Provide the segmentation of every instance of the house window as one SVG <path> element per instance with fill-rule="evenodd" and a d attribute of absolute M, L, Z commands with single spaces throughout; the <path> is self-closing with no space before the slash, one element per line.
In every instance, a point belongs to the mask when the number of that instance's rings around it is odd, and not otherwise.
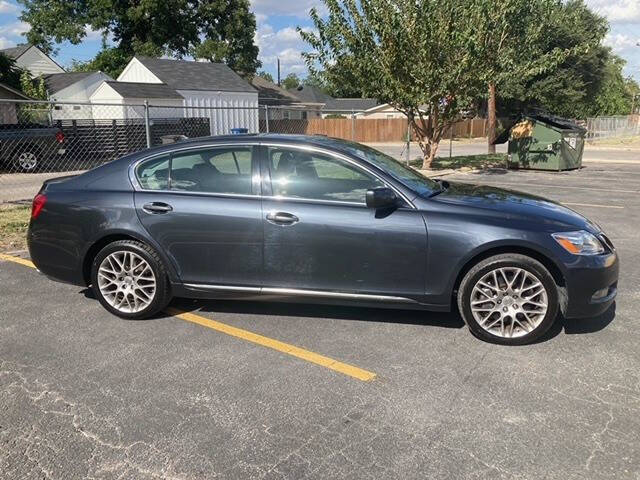
<path fill-rule="evenodd" d="M 81 110 L 81 106 L 79 106 L 75 105 L 74 107 L 73 105 L 73 110 Z"/>
<path fill-rule="evenodd" d="M 288 110 L 284 110 L 283 113 L 283 119 L 290 119 L 290 112 Z"/>
<path fill-rule="evenodd" d="M 308 112 L 307 111 L 303 111 L 302 114 L 302 118 L 303 120 L 307 120 L 308 116 Z"/>

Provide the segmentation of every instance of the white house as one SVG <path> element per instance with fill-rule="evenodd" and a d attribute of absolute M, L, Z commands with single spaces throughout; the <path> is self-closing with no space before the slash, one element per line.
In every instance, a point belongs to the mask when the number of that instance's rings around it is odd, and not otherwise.
<path fill-rule="evenodd" d="M 102 82 L 114 80 L 108 75 L 101 72 L 66 72 L 62 73 L 57 73 L 44 76 L 44 81 L 50 101 L 69 102 L 88 103 L 92 95 Z M 93 119 L 93 114 L 92 109 L 90 105 L 70 105 L 60 104 L 54 106 L 52 113 L 53 119 Z"/>
<path fill-rule="evenodd" d="M 111 80 L 102 82 L 90 97 L 94 119 L 139 119 L 144 118 L 144 102 L 146 101 L 152 106 L 148 115 L 152 118 L 179 118 L 184 116 L 184 98 L 175 90 L 163 83 L 150 83 L 115 81 Z"/>
<path fill-rule="evenodd" d="M 91 97 L 92 103 L 127 103 L 148 100 L 150 104 L 170 107 L 174 107 L 179 103 L 183 107 L 181 116 L 190 117 L 209 117 L 212 135 L 229 133 L 231 128 L 247 128 L 251 132 L 257 132 L 259 128 L 258 117 L 258 91 L 225 64 L 218 63 L 149 58 L 136 56 L 129 63 L 115 82 L 104 82 Z M 152 117 L 178 116 L 175 108 L 151 108 L 150 112 Z M 125 112 L 123 107 L 123 115 L 134 115 L 136 112 Z M 94 106 L 94 119 L 96 114 Z"/>
<path fill-rule="evenodd" d="M 384 119 L 407 118 L 405 114 L 397 110 L 393 107 L 387 103 L 383 103 L 385 104 L 376 105 L 370 108 L 366 109 L 361 112 L 356 114 L 357 118 L 376 119 Z"/>
<path fill-rule="evenodd" d="M 44 75 L 64 72 L 64 69 L 38 48 L 38 47 L 28 44 L 25 44 L 6 49 L 0 50 L 4 54 L 14 59 L 17 66 L 30 72 L 33 77 Z"/>

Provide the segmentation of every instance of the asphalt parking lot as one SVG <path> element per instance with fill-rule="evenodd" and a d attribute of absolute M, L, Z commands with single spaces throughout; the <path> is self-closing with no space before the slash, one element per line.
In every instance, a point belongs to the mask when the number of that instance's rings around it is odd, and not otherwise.
<path fill-rule="evenodd" d="M 447 479 L 640 479 L 640 261 L 640 164 L 587 163 L 581 171 L 558 173 L 489 171 L 446 176 L 448 180 L 493 184 L 535 193 L 561 201 L 600 224 L 611 237 L 622 259 L 618 302 L 600 318 L 558 321 L 546 339 L 534 345 L 514 348 L 486 344 L 472 337 L 456 314 L 266 303 L 173 301 L 173 314 L 146 321 L 125 321 L 109 315 L 84 289 L 50 282 L 28 266 L 0 256 L 0 478 L 128 478 Z"/>

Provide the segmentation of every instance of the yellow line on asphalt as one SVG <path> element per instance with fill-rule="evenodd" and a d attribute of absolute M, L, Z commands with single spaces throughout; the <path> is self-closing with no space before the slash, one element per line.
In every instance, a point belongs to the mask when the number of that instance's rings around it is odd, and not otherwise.
<path fill-rule="evenodd" d="M 183 320 L 213 329 L 222 333 L 254 343 L 310 362 L 363 381 L 370 381 L 377 377 L 375 373 L 347 364 L 325 356 L 303 349 L 299 347 L 232 326 L 191 313 L 182 311 L 174 308 L 168 308 L 167 312 L 172 315 Z"/>
<path fill-rule="evenodd" d="M 573 206 L 580 206 L 589 207 L 604 208 L 619 209 L 623 209 L 626 207 L 622 206 L 610 205 L 588 204 L 582 203 L 560 202 L 563 204 Z"/>
<path fill-rule="evenodd" d="M 32 268 L 36 268 L 34 264 L 29 260 L 14 256 L 0 253 L 0 260 L 10 261 L 16 263 Z"/>
<path fill-rule="evenodd" d="M 191 313 L 182 311 L 174 308 L 168 308 L 167 313 L 182 320 L 197 324 L 217 331 L 238 338 L 296 357 L 363 381 L 370 381 L 377 377 L 375 373 L 356 367 L 293 345 L 264 336 Z M 29 267 L 36 268 L 31 261 L 15 256 L 0 253 L 0 260 L 5 260 Z"/>

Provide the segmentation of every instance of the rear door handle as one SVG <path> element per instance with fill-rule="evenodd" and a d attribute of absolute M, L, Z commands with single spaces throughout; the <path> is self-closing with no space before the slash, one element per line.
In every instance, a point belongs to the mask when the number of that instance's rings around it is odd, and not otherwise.
<path fill-rule="evenodd" d="M 291 225 L 296 223 L 300 220 L 298 217 L 290 213 L 284 212 L 271 212 L 266 215 L 266 219 L 271 223 L 278 225 Z"/>
<path fill-rule="evenodd" d="M 153 203 L 148 203 L 143 206 L 143 210 L 149 213 L 154 214 L 162 214 L 170 212 L 173 210 L 171 205 L 161 202 L 151 202 Z"/>

